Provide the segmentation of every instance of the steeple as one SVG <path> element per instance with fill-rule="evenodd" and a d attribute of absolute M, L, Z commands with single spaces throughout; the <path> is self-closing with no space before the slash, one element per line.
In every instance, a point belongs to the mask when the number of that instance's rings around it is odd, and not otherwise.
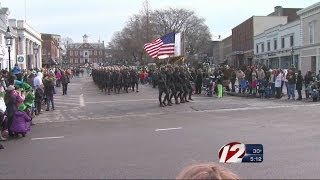
<path fill-rule="evenodd" d="M 88 35 L 86 33 L 83 37 L 83 43 L 88 43 Z"/>

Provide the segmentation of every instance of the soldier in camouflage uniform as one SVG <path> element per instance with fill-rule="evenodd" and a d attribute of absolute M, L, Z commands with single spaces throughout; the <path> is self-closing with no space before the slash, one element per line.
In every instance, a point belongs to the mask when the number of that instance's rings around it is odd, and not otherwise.
<path fill-rule="evenodd" d="M 180 76 L 181 82 L 182 92 L 180 98 L 181 100 L 182 98 L 181 103 L 189 102 L 186 97 L 188 93 L 187 85 L 188 81 L 188 80 L 186 76 L 185 72 L 182 67 L 181 69 L 180 67 L 179 72 L 180 70 Z"/>
<path fill-rule="evenodd" d="M 136 92 L 139 92 L 138 88 L 138 84 L 139 78 L 137 71 L 133 68 L 131 68 L 130 73 L 130 80 L 131 86 L 133 93 L 135 90 L 135 86 L 136 88 Z"/>
<path fill-rule="evenodd" d="M 172 98 L 174 97 L 176 105 L 177 103 L 178 105 L 177 94 L 175 86 L 174 79 L 173 70 L 171 66 L 168 66 L 167 69 L 167 74 L 166 72 L 167 78 L 167 84 L 168 88 L 170 91 L 168 98 L 168 103 L 173 104 L 172 102 Z"/>
<path fill-rule="evenodd" d="M 178 99 L 179 97 L 180 99 L 180 103 L 177 99 L 177 102 L 174 102 L 177 104 L 184 103 L 183 99 L 182 98 L 183 89 L 182 88 L 182 80 L 180 76 L 180 74 L 179 67 L 175 67 L 175 71 L 173 72 L 173 76 L 176 93 L 174 96 Z"/>
<path fill-rule="evenodd" d="M 125 92 L 128 93 L 128 89 L 130 84 L 130 74 L 127 68 L 123 68 L 122 71 L 122 76 L 121 74 L 122 82 L 122 87 L 123 87 Z"/>
<path fill-rule="evenodd" d="M 112 84 L 111 81 L 112 83 L 111 74 L 111 69 L 112 68 L 108 67 L 105 73 L 105 92 L 108 92 L 108 95 L 110 95 L 110 92 L 112 88 Z"/>
<path fill-rule="evenodd" d="M 166 72 L 164 67 L 163 66 L 160 70 L 158 79 L 159 96 L 159 99 L 160 107 L 164 107 L 166 105 L 165 102 L 168 98 L 169 94 L 168 96 L 167 80 L 167 77 Z M 162 99 L 162 94 L 165 93 L 165 97 L 163 101 Z M 169 105 L 168 103 L 169 107 L 171 104 Z"/>
<path fill-rule="evenodd" d="M 189 94 L 188 99 L 189 100 L 193 101 L 192 96 L 193 91 L 192 87 L 191 82 L 193 82 L 194 79 L 193 78 L 187 69 L 185 69 L 186 78 L 187 86 L 188 96 Z"/>

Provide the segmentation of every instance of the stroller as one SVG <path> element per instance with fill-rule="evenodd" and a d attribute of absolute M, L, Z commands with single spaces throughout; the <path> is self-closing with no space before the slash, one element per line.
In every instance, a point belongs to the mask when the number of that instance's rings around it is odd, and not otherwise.
<path fill-rule="evenodd" d="M 248 86 L 249 84 L 247 80 L 242 80 L 240 83 L 239 87 L 241 88 L 241 93 L 244 93 L 242 94 L 246 93 L 246 92 L 248 88 Z"/>
<path fill-rule="evenodd" d="M 320 89 L 318 88 L 319 86 L 319 82 L 317 81 L 313 81 L 313 82 L 309 84 L 307 88 L 307 93 L 310 94 L 308 95 L 312 97 L 313 102 L 317 102 L 319 99 L 319 95 Z"/>
<path fill-rule="evenodd" d="M 258 93 L 260 98 L 264 98 L 267 90 L 267 84 L 265 80 L 260 80 L 262 81 L 258 81 Z"/>
<path fill-rule="evenodd" d="M 210 75 L 209 81 L 206 86 L 206 92 L 207 96 L 212 97 L 215 92 L 216 84 L 214 80 L 215 78 L 211 76 Z"/>

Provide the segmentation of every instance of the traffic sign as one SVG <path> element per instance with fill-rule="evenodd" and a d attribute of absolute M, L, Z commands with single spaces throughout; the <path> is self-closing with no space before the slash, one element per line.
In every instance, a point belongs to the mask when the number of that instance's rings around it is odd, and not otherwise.
<path fill-rule="evenodd" d="M 24 64 L 26 57 L 25 59 L 25 55 L 17 55 L 17 63 L 20 64 Z"/>

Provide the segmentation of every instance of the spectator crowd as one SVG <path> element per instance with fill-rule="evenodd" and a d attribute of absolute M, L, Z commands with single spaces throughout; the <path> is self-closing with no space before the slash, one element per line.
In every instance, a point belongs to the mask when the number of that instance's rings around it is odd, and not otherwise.
<path fill-rule="evenodd" d="M 11 138 L 16 138 L 20 136 L 25 137 L 30 130 L 31 126 L 34 125 L 33 120 L 34 117 L 40 115 L 44 107 L 46 111 L 50 111 L 50 105 L 52 110 L 55 110 L 54 101 L 53 97 L 56 92 L 56 88 L 62 86 L 63 95 L 67 95 L 67 89 L 70 79 L 72 73 L 70 69 L 58 69 L 60 68 L 45 69 L 47 68 L 39 69 L 21 70 L 17 63 L 11 71 L 2 70 L 0 74 L 0 141 L 5 141 Z M 0 149 L 4 147 L 0 143 Z"/>

